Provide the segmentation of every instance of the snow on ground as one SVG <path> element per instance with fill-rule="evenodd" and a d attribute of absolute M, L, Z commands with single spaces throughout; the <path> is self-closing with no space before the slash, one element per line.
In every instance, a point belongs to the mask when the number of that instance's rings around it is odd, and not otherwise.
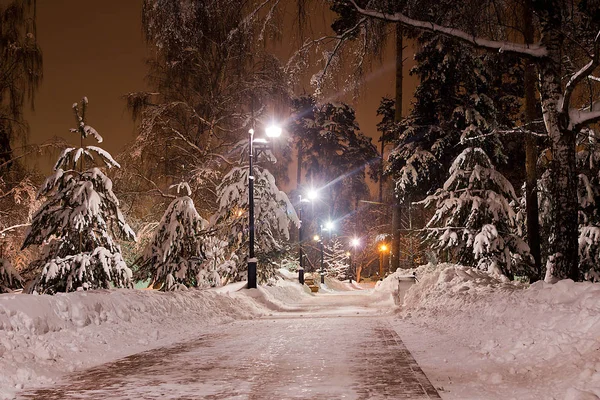
<path fill-rule="evenodd" d="M 247 296 L 238 295 L 234 290 L 240 288 L 241 284 L 233 284 L 225 289 L 200 291 L 194 290 L 167 293 L 145 290 L 122 290 L 77 292 L 52 296 L 13 294 L 0 295 L 0 399 L 13 397 L 15 391 L 27 387 L 52 383 L 60 375 L 145 350 L 187 339 L 198 334 L 199 330 L 236 320 L 264 315 L 267 310 Z"/>
<path fill-rule="evenodd" d="M 477 399 L 519 399 L 591 400 L 600 398 L 600 285 L 562 281 L 552 285 L 541 282 L 531 285 L 510 282 L 474 269 L 448 264 L 422 266 L 416 270 L 418 282 L 407 289 L 403 305 L 398 309 L 394 302 L 400 275 L 410 276 L 413 271 L 398 272 L 378 283 L 374 289 L 362 290 L 358 285 L 328 279 L 317 295 L 296 283 L 297 274 L 281 274 L 285 278 L 272 285 L 253 290 L 240 290 L 244 285 L 238 283 L 215 289 L 165 293 L 145 290 L 121 290 L 78 292 L 53 296 L 37 296 L 17 294 L 0 295 L 0 399 L 10 399 L 22 388 L 53 383 L 67 372 L 83 369 L 128 355 L 190 339 L 208 331 L 227 331 L 227 322 L 269 316 L 277 318 L 289 312 L 309 315 L 383 315 L 391 310 L 397 312 L 391 316 L 393 326 L 444 399 L 460 400 Z M 247 321 L 249 330 L 254 321 Z"/>
<path fill-rule="evenodd" d="M 430 378 L 446 390 L 445 399 L 520 399 L 592 400 L 600 398 L 600 285 L 563 280 L 553 285 L 540 282 L 530 285 L 507 281 L 470 268 L 447 264 L 421 267 L 416 271 L 419 281 L 408 290 L 400 314 L 401 318 L 395 325 L 400 335 Z M 392 288 L 400 274 L 396 273 L 380 285 Z"/>

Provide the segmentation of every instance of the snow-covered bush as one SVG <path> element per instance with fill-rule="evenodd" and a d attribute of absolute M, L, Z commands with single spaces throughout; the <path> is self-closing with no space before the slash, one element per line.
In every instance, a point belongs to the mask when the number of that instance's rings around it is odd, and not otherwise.
<path fill-rule="evenodd" d="M 119 232 L 124 239 L 135 240 L 135 235 L 125 220 L 119 208 L 119 202 L 112 190 L 112 182 L 97 166 L 84 170 L 84 161 L 94 162 L 96 156 L 107 168 L 120 167 L 110 154 L 96 146 L 83 146 L 76 148 L 67 148 L 61 154 L 54 168 L 54 173 L 46 179 L 37 196 L 44 196 L 48 199 L 35 214 L 23 244 L 23 248 L 33 245 L 44 245 L 38 262 L 44 267 L 32 290 L 42 293 L 54 293 L 60 291 L 72 291 L 80 288 L 87 289 L 131 286 L 131 271 L 123 261 L 119 245 L 114 240 L 110 232 Z M 81 141 L 89 136 L 93 136 L 100 143 L 102 138 L 95 129 L 85 123 L 85 112 L 87 105 L 87 97 L 81 101 L 81 110 L 76 102 L 73 106 L 78 127 L 70 130 L 80 135 Z"/>
<path fill-rule="evenodd" d="M 190 196 L 191 192 L 189 185 L 185 183 L 176 185 L 178 194 L 181 189 L 187 190 L 187 195 L 182 195 L 173 200 L 167 208 L 151 240 L 145 249 L 140 269 L 136 273 L 136 279 L 150 279 L 155 285 L 160 285 L 163 290 L 170 290 L 181 285 L 188 287 L 202 286 L 208 277 L 202 272 L 201 265 L 203 260 L 201 232 L 209 224 L 198 213 Z"/>
<path fill-rule="evenodd" d="M 10 292 L 15 289 L 19 289 L 23 287 L 23 280 L 16 270 L 13 267 L 9 260 L 0 257 L 0 293 L 6 293 Z"/>
<path fill-rule="evenodd" d="M 467 147 L 454 161 L 450 170 L 450 175 L 442 187 L 423 201 L 427 207 L 434 203 L 437 209 L 427 226 L 429 230 L 428 238 L 435 239 L 434 246 L 439 251 L 448 250 L 459 263 L 466 265 L 476 265 L 478 268 L 501 273 L 508 276 L 526 274 L 529 259 L 528 246 L 513 230 L 516 225 L 516 215 L 510 202 L 516 200 L 514 189 L 508 180 L 494 168 L 490 159 L 482 149 L 477 147 Z"/>

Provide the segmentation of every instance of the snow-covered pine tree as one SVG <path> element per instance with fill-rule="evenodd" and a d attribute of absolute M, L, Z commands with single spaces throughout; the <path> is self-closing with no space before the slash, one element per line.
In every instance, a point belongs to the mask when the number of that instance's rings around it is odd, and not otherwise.
<path fill-rule="evenodd" d="M 576 154 L 579 173 L 578 178 L 579 224 L 579 274 L 582 279 L 598 282 L 600 278 L 600 155 L 599 134 L 595 131 L 587 128 L 581 131 L 578 136 L 578 150 Z"/>
<path fill-rule="evenodd" d="M 452 259 L 465 265 L 475 265 L 479 268 L 511 277 L 515 275 L 527 274 L 529 258 L 528 248 L 525 242 L 514 231 L 516 215 L 510 203 L 517 200 L 513 187 L 507 179 L 496 170 L 484 150 L 479 147 L 467 147 L 454 161 L 450 169 L 450 175 L 442 187 L 422 201 L 427 206 L 435 203 L 436 211 L 427 226 L 429 230 L 428 239 L 434 239 L 434 248 L 440 253 L 447 251 L 452 255 Z"/>
<path fill-rule="evenodd" d="M 203 261 L 201 232 L 209 224 L 198 213 L 191 198 L 191 189 L 187 183 L 181 183 L 170 188 L 176 188 L 178 194 L 184 190 L 186 194 L 182 194 L 170 203 L 162 217 L 153 237 L 144 251 L 140 269 L 136 273 L 136 278 L 151 279 L 154 285 L 160 285 L 163 290 L 174 290 L 182 286 L 189 287 L 195 287 L 203 285 L 204 275 L 201 266 Z"/>
<path fill-rule="evenodd" d="M 131 271 L 122 259 L 120 247 L 111 236 L 111 232 L 119 232 L 124 239 L 135 240 L 135 234 L 126 222 L 119 208 L 119 202 L 112 190 L 112 182 L 97 166 L 85 169 L 84 160 L 91 164 L 98 158 L 107 168 L 120 167 L 107 151 L 95 146 L 83 146 L 83 140 L 92 135 L 98 142 L 102 142 L 102 138 L 94 128 L 86 124 L 85 114 L 88 102 L 84 96 L 80 106 L 76 102 L 73 106 L 77 125 L 71 132 L 79 134 L 81 141 L 80 147 L 65 148 L 54 167 L 54 173 L 48 177 L 39 192 L 38 196 L 46 196 L 47 200 L 35 214 L 22 247 L 25 248 L 31 245 L 43 245 L 41 258 L 37 261 L 44 267 L 41 274 L 37 279 L 32 290 L 42 293 L 68 292 L 80 289 L 88 289 L 118 287 L 131 287 Z"/>
<path fill-rule="evenodd" d="M 277 187 L 274 177 L 269 171 L 258 166 L 254 166 L 255 232 L 255 249 L 258 260 L 257 276 L 258 282 L 265 282 L 274 276 L 278 265 L 278 260 L 284 255 L 285 243 L 290 237 L 290 224 L 294 223 L 297 227 L 300 221 L 293 207 L 286 194 Z M 230 280 L 245 280 L 247 275 L 248 235 L 249 228 L 248 223 L 248 167 L 233 167 L 224 177 L 217 189 L 218 199 L 218 210 L 213 219 L 220 234 L 229 244 L 229 250 L 232 255 L 229 259 L 236 262 L 236 268 L 231 270 Z"/>
<path fill-rule="evenodd" d="M 19 289 L 23 288 L 23 280 L 19 274 L 14 268 L 10 262 L 10 261 L 4 258 L 0 258 L 0 293 L 8 293 L 15 289 Z"/>
<path fill-rule="evenodd" d="M 340 280 L 348 279 L 349 263 L 349 257 L 345 248 L 344 250 L 344 245 L 338 236 L 334 236 L 329 240 L 325 241 L 324 251 L 325 255 L 324 257 L 325 273 L 330 276 Z"/>

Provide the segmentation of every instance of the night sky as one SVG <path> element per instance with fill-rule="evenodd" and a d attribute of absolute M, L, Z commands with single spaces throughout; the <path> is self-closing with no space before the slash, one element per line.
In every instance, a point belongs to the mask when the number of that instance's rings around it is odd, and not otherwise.
<path fill-rule="evenodd" d="M 61 136 L 74 143 L 76 139 L 68 130 L 75 125 L 71 105 L 85 96 L 89 98 L 88 122 L 98 130 L 105 140 L 102 147 L 115 155 L 135 136 L 135 129 L 121 96 L 128 92 L 146 89 L 145 78 L 147 71 L 145 64 L 146 49 L 141 30 L 141 0 L 106 0 L 100 1 L 84 0 L 39 0 L 37 12 L 38 38 L 44 56 L 44 79 L 36 97 L 35 112 L 26 111 L 26 117 L 30 125 L 30 142 L 40 143 L 55 136 Z M 384 59 L 384 63 L 368 76 L 360 97 L 356 102 L 347 96 L 340 99 L 350 103 L 355 107 L 359 124 L 364 133 L 374 138 L 378 137 L 376 110 L 383 95 L 393 96 L 394 73 L 393 40 L 389 45 L 389 56 Z M 405 83 L 406 90 L 412 91 L 415 83 Z M 54 161 L 52 160 L 40 161 L 41 166 Z M 410 104 L 405 96 L 404 109 Z M 286 53 L 285 49 L 278 49 L 277 53 Z"/>
<path fill-rule="evenodd" d="M 71 105 L 85 96 L 89 98 L 88 121 L 104 138 L 103 147 L 115 155 L 126 143 L 134 138 L 134 125 L 125 108 L 125 102 L 120 97 L 127 92 L 145 89 L 145 60 L 146 50 L 141 31 L 141 0 L 104 0 L 100 1 L 86 0 L 39 0 L 37 4 L 38 39 L 44 56 L 44 79 L 36 97 L 35 112 L 27 112 L 26 117 L 30 125 L 30 141 L 38 143 L 55 136 L 61 136 L 73 143 L 77 138 L 67 130 L 75 126 Z"/>

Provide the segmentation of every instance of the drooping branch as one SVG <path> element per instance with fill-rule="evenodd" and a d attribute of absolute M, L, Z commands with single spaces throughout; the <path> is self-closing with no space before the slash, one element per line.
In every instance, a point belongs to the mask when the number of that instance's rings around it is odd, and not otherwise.
<path fill-rule="evenodd" d="M 406 26 L 412 27 L 430 32 L 442 34 L 449 37 L 457 39 L 482 49 L 493 50 L 501 52 L 509 52 L 535 58 L 542 58 L 548 55 L 546 47 L 539 44 L 521 44 L 508 41 L 498 41 L 477 37 L 459 29 L 439 25 L 431 22 L 412 19 L 402 13 L 398 12 L 390 14 L 374 10 L 367 10 L 360 7 L 356 4 L 355 0 L 349 0 L 360 14 L 371 17 L 387 21 L 400 23 Z"/>

